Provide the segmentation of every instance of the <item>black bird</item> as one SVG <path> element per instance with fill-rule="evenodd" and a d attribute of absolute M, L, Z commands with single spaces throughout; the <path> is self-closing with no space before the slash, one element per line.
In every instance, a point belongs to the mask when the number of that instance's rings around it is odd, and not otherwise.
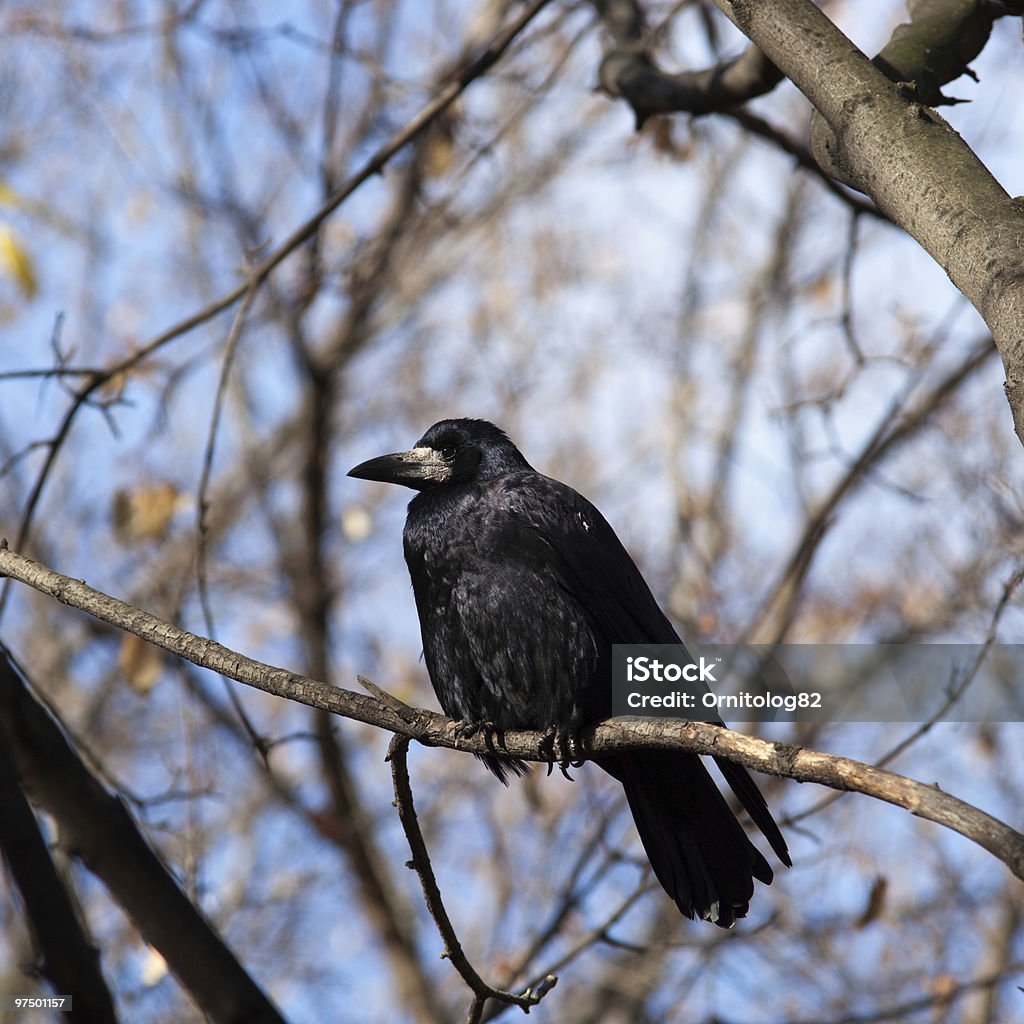
<path fill-rule="evenodd" d="M 542 730 L 565 744 L 587 727 L 611 715 L 611 650 L 613 643 L 682 643 L 627 552 L 601 513 L 571 487 L 536 472 L 502 430 L 483 419 L 449 419 L 433 424 L 412 450 L 371 459 L 350 470 L 349 476 L 404 485 L 420 492 L 409 503 L 403 546 L 412 581 L 429 677 L 445 714 L 462 722 L 464 731 Z M 773 870 L 747 836 L 697 755 L 682 752 L 643 750 L 594 758 L 597 764 L 623 784 L 639 834 L 657 878 L 683 914 L 730 927 L 747 912 L 755 878 L 769 885 Z M 716 758 L 725 779 L 781 860 L 791 865 L 786 843 L 754 781 L 741 766 Z M 482 758 L 500 780 L 529 770 L 525 762 L 495 753 Z"/>

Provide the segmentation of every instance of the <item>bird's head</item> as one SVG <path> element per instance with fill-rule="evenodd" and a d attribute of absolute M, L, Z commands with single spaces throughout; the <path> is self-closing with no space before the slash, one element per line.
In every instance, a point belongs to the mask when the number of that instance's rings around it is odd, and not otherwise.
<path fill-rule="evenodd" d="M 502 430 L 488 421 L 476 419 L 450 419 L 440 421 L 431 426 L 411 450 L 381 456 L 362 463 L 350 470 L 347 475 L 356 478 L 399 484 L 418 490 L 423 490 L 444 484 L 477 482 L 496 478 L 516 470 L 531 468 L 514 444 Z"/>

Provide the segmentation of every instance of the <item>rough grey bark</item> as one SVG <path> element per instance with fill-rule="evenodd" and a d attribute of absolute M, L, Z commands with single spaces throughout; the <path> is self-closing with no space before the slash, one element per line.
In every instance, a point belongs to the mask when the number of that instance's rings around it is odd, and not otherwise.
<path fill-rule="evenodd" d="M 893 220 L 921 244 L 980 313 L 993 334 L 1006 374 L 1005 388 L 1018 438 L 1024 443 L 1024 200 L 1011 198 L 961 138 L 935 111 L 920 104 L 912 92 L 892 82 L 808 0 L 715 0 L 727 15 L 804 93 L 827 124 L 836 141 L 829 157 Z"/>
<path fill-rule="evenodd" d="M 872 62 L 894 82 L 914 83 L 916 97 L 919 101 L 933 106 L 957 101 L 943 95 L 942 86 L 965 74 L 970 61 L 974 60 L 988 41 L 993 22 L 1002 13 L 996 5 L 982 0 L 908 0 L 909 21 L 896 27 L 886 45 Z"/>

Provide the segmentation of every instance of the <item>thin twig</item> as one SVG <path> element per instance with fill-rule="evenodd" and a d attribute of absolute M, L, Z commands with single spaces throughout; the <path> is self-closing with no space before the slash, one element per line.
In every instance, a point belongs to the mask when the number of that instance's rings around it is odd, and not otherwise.
<path fill-rule="evenodd" d="M 897 420 L 896 415 L 901 404 L 907 400 L 915 385 L 913 380 L 891 409 L 882 416 L 860 453 L 807 522 L 789 561 L 755 617 L 741 635 L 751 642 L 766 638 L 764 642 L 775 643 L 783 638 L 792 620 L 815 554 L 830 525 L 840 504 L 862 479 L 892 451 L 917 434 L 958 390 L 960 386 L 991 359 L 997 353 L 990 337 L 986 336 L 973 346 L 965 358 L 910 410 Z"/>
<path fill-rule="evenodd" d="M 644 882 L 634 888 L 626 898 L 621 901 L 604 921 L 583 935 L 544 972 L 534 983 L 536 989 L 527 989 L 540 991 L 547 979 L 558 977 L 554 972 L 562 970 L 597 943 L 601 943 L 614 947 L 629 949 L 632 953 L 642 951 L 610 936 L 608 931 L 623 918 L 642 896 L 652 891 L 654 887 L 651 882 Z"/>
<path fill-rule="evenodd" d="M 414 721 L 419 712 L 398 698 L 379 687 L 366 677 L 360 674 L 357 678 L 357 682 L 369 693 L 379 701 L 406 721 L 410 722 Z"/>
<path fill-rule="evenodd" d="M 396 808 L 412 854 L 412 859 L 408 864 L 418 875 L 427 908 L 436 925 L 444 943 L 442 957 L 449 960 L 472 991 L 474 996 L 467 1018 L 467 1024 L 479 1024 L 486 1001 L 492 999 L 527 1010 L 538 1003 L 558 980 L 552 975 L 548 975 L 534 986 L 519 994 L 497 989 L 487 984 L 470 964 L 445 908 L 415 810 L 407 764 L 408 736 L 395 735 L 390 744 L 387 759 L 391 764 Z"/>
<path fill-rule="evenodd" d="M 953 1020 L 967 1018 L 953 1013 L 953 1003 L 971 992 L 991 990 L 1024 969 L 1024 960 L 1008 964 L 1000 970 L 961 982 L 944 985 L 938 992 L 885 1007 L 875 1011 L 843 1013 L 837 1017 L 827 1018 L 821 1013 L 810 1019 L 787 1018 L 784 1024 L 882 1024 L 905 1021 L 912 1019 Z M 927 1011 L 933 1011 L 927 1017 L 921 1016 Z"/>
<path fill-rule="evenodd" d="M 792 157 L 801 168 L 818 178 L 823 186 L 846 205 L 852 213 L 865 215 L 891 224 L 891 219 L 874 204 L 861 198 L 839 183 L 820 167 L 807 147 L 796 142 L 780 129 L 743 107 L 736 107 L 722 112 L 723 116 L 731 118 L 748 132 L 770 142 Z"/>
<path fill-rule="evenodd" d="M 213 638 L 216 632 L 212 608 L 209 598 L 207 567 L 208 545 L 208 494 L 212 473 L 217 436 L 231 370 L 248 315 L 257 294 L 257 286 L 255 281 L 247 291 L 235 314 L 226 342 L 219 381 L 209 428 L 197 498 L 196 553 L 196 571 L 200 604 L 207 634 Z M 265 762 L 269 749 L 266 739 L 260 735 L 247 715 L 235 688 L 224 678 L 226 694 L 251 741 Z"/>
<path fill-rule="evenodd" d="M 852 282 L 854 264 L 858 250 L 858 233 L 860 214 L 854 209 L 849 217 L 848 240 L 844 253 L 841 278 L 842 286 L 842 313 L 840 322 L 848 351 L 855 364 L 859 367 L 864 365 L 865 357 L 856 337 L 853 318 Z"/>

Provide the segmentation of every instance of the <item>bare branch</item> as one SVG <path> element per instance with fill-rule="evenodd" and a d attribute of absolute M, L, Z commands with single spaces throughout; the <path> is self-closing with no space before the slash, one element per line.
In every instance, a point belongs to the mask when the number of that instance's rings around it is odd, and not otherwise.
<path fill-rule="evenodd" d="M 444 943 L 443 957 L 449 959 L 474 994 L 474 998 L 466 1024 L 479 1024 L 486 1001 L 492 999 L 527 1010 L 538 1003 L 557 982 L 557 978 L 550 974 L 537 985 L 518 995 L 492 987 L 483 980 L 469 962 L 444 906 L 415 810 L 407 764 L 408 736 L 395 736 L 390 744 L 387 759 L 391 762 L 396 808 L 412 854 L 412 859 L 408 864 L 419 876 L 426 906 L 435 922 Z"/>
<path fill-rule="evenodd" d="M 952 678 L 946 688 L 945 698 L 928 720 L 922 723 L 874 762 L 875 767 L 881 768 L 891 763 L 905 752 L 938 724 L 957 703 L 977 676 L 991 648 L 996 641 L 999 622 L 1014 593 L 1024 581 L 1024 569 L 1017 569 L 1004 585 L 1002 594 L 994 612 L 984 642 L 973 663 Z M 842 793 L 831 793 L 799 813 L 786 816 L 784 823 L 794 824 L 820 812 L 842 797 Z"/>
<path fill-rule="evenodd" d="M 117 1021 L 114 1004 L 100 969 L 99 953 L 86 933 L 69 893 L 54 864 L 35 817 L 19 783 L 10 744 L 0 743 L 0 850 L 20 893 L 40 957 L 39 969 L 58 993 L 73 993 L 74 1008 L 71 1020 L 103 1023 Z M 14 673 L 7 650 L 0 643 L 0 680 Z"/>
<path fill-rule="evenodd" d="M 983 337 L 954 368 L 909 410 L 897 419 L 898 408 L 880 418 L 875 430 L 865 443 L 860 453 L 807 522 L 790 559 L 755 620 L 747 629 L 744 636 L 773 643 L 783 638 L 791 622 L 816 551 L 824 538 L 840 504 L 886 456 L 920 431 L 971 376 L 987 363 L 993 352 L 989 338 Z"/>
<path fill-rule="evenodd" d="M 807 750 L 795 745 L 768 742 L 714 725 L 697 722 L 617 719 L 598 725 L 584 742 L 587 755 L 644 748 L 684 750 L 730 760 L 761 772 L 869 795 L 903 808 L 916 815 L 961 833 L 1005 863 L 1016 876 L 1024 880 L 1024 837 L 1004 823 L 937 788 L 844 757 Z M 488 736 L 459 737 L 454 721 L 422 709 L 414 722 L 408 722 L 387 703 L 252 660 L 211 640 L 189 633 L 1 546 L 0 573 L 190 661 L 257 689 L 416 739 L 425 744 L 487 754 Z M 542 750 L 543 733 L 511 732 L 504 736 L 504 748 L 510 756 L 537 762 L 548 761 Z"/>
<path fill-rule="evenodd" d="M 953 1003 L 973 992 L 988 992 L 993 990 L 1003 981 L 1024 969 L 1024 961 L 1007 963 L 1002 969 L 960 982 L 949 981 L 939 987 L 937 992 L 865 1013 L 845 1014 L 838 1017 L 815 1016 L 812 1020 L 787 1018 L 783 1024 L 884 1024 L 912 1019 L 915 1015 L 931 1010 L 936 1016 L 932 1019 L 957 1019 L 944 1016 L 952 1011 Z M 716 1024 L 729 1024 L 719 1019 Z"/>
<path fill-rule="evenodd" d="M 32 799 L 58 820 L 62 844 L 77 857 L 101 880 L 137 926 L 144 939 L 157 949 L 200 1007 L 213 1021 L 234 1024 L 240 1020 L 280 1024 L 284 1020 L 203 916 L 184 893 L 165 864 L 143 836 L 122 801 L 112 794 L 81 760 L 58 725 L 31 693 L 6 656 L 0 663 L 0 734 Z"/>
<path fill-rule="evenodd" d="M 782 80 L 783 75 L 756 46 L 749 46 L 740 55 L 708 68 L 674 74 L 661 71 L 647 51 L 642 14 L 639 5 L 631 0 L 593 0 L 593 5 L 600 15 L 613 41 L 602 60 L 599 70 L 599 85 L 608 95 L 626 100 L 634 110 L 638 130 L 651 115 L 684 111 L 695 116 L 728 110 L 770 91 Z"/>
<path fill-rule="evenodd" d="M 207 562 L 209 531 L 207 517 L 209 504 L 208 493 L 212 471 L 218 430 L 235 353 L 243 333 L 248 314 L 256 295 L 255 283 L 246 293 L 235 314 L 228 334 L 202 465 L 202 472 L 197 499 L 196 554 L 196 570 L 199 597 L 206 631 L 211 637 L 216 633 L 208 586 Z M 266 744 L 250 720 L 234 688 L 226 685 L 228 698 L 255 747 L 265 759 L 267 754 Z"/>
<path fill-rule="evenodd" d="M 715 0 L 744 33 L 772 58 L 822 115 L 835 139 L 835 151 L 814 153 L 820 164 L 843 169 L 843 179 L 869 195 L 886 215 L 918 241 L 940 265 L 987 322 L 1003 361 L 1007 379 L 1005 386 L 1017 434 L 1024 444 L 1024 273 L 1019 256 L 1024 242 L 1024 216 L 1020 202 L 1013 200 L 957 133 L 936 112 L 920 104 L 911 92 L 893 83 L 809 0 Z"/>
<path fill-rule="evenodd" d="M 550 1 L 532 0 L 506 27 L 496 34 L 480 55 L 446 81 L 431 100 L 403 127 L 374 152 L 307 220 L 296 228 L 247 275 L 245 280 L 227 293 L 161 333 L 135 351 L 131 356 L 87 380 L 77 392 L 54 437 L 26 504 L 16 538 L 16 547 L 22 547 L 28 537 L 35 511 L 58 455 L 80 410 L 87 405 L 95 392 L 117 376 L 125 374 L 170 342 L 188 333 L 230 308 L 247 294 L 258 289 L 274 269 L 297 249 L 316 235 L 323 223 L 344 201 L 369 179 L 381 172 L 394 156 L 412 141 L 457 99 L 471 83 L 489 71 L 519 35 Z M 0 598 L 0 615 L 6 602 L 6 588 Z"/>

